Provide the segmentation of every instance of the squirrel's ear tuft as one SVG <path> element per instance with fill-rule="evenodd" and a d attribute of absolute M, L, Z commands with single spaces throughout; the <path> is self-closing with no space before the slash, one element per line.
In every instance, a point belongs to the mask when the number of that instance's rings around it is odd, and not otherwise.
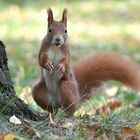
<path fill-rule="evenodd" d="M 65 25 L 66 27 L 67 25 L 67 17 L 68 9 L 64 8 L 66 9 L 63 10 L 62 21 Z"/>
<path fill-rule="evenodd" d="M 50 7 L 47 11 L 48 15 L 48 27 L 52 24 L 53 20 L 53 13 L 51 8 Z"/>

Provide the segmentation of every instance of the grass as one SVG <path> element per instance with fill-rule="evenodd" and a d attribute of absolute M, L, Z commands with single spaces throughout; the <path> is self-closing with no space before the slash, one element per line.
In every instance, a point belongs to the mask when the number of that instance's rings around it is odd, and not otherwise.
<path fill-rule="evenodd" d="M 88 139 L 90 131 L 94 134 L 95 133 L 96 135 L 96 130 L 92 129 L 93 122 L 94 123 L 99 123 L 101 127 L 103 132 L 100 134 L 99 138 L 103 137 L 102 136 L 101 134 L 107 132 L 109 133 L 109 136 L 110 140 L 115 138 L 113 137 L 118 134 L 123 138 L 125 137 L 126 133 L 120 133 L 121 129 L 125 127 L 136 128 L 139 123 L 140 118 L 139 116 L 140 112 L 140 108 L 133 109 L 126 107 L 125 108 L 121 108 L 121 110 L 116 110 L 112 112 L 109 116 L 109 117 L 103 119 L 100 115 L 92 116 L 87 116 L 87 115 L 80 117 L 69 117 L 67 116 L 63 113 L 53 116 L 53 121 L 55 122 L 50 122 L 50 118 L 46 117 L 46 119 L 42 121 L 34 122 L 35 121 L 21 120 L 23 125 L 18 125 L 12 124 L 5 119 L 5 118 L 1 119 L 0 131 L 9 133 L 13 134 L 18 138 L 22 140 L 23 139 L 45 139 L 51 139 L 49 140 L 57 139 L 61 139 L 72 140 L 70 139 L 81 140 Z M 85 127 L 85 129 L 82 128 Z"/>
<path fill-rule="evenodd" d="M 35 1 L 19 0 L 10 1 L 1 0 L 0 9 L 1 16 L 0 21 L 0 39 L 3 40 L 7 47 L 7 52 L 9 61 L 9 66 L 11 73 L 11 75 L 17 95 L 23 99 L 35 109 L 40 110 L 33 101 L 30 94 L 31 92 L 31 87 L 36 80 L 40 75 L 40 69 L 37 61 L 37 57 L 41 41 L 47 30 L 47 21 L 46 8 L 52 7 L 56 19 L 60 20 L 63 7 L 67 7 L 69 10 L 68 24 L 69 42 L 71 46 L 71 56 L 73 63 L 77 62 L 81 58 L 88 55 L 92 52 L 111 50 L 129 55 L 136 63 L 140 64 L 140 54 L 139 56 L 140 48 L 139 49 L 140 39 L 139 34 L 140 26 L 139 22 L 140 16 L 140 6 L 138 0 L 127 0 L 123 1 L 109 0 L 108 1 L 102 0 L 76 1 L 60 0 L 50 2 L 45 0 L 41 1 L 37 0 Z M 40 134 L 42 139 L 55 139 L 59 138 L 68 139 L 74 138 L 75 139 L 87 139 L 88 133 L 80 129 L 80 123 L 90 123 L 96 121 L 103 122 L 102 128 L 107 129 L 111 127 L 113 131 L 112 134 L 119 130 L 113 124 L 108 125 L 108 121 L 118 122 L 121 124 L 120 120 L 128 122 L 127 118 L 131 119 L 135 124 L 139 122 L 139 118 L 138 116 L 140 112 L 139 108 L 127 112 L 128 109 L 124 109 L 126 105 L 129 109 L 129 104 L 132 104 L 138 101 L 138 96 L 130 91 L 124 89 L 117 83 L 109 82 L 111 86 L 115 85 L 118 89 L 114 96 L 122 102 L 124 107 L 122 110 L 111 111 L 111 113 L 107 118 L 103 119 L 95 115 L 96 110 L 93 108 L 92 104 L 88 102 L 85 106 L 86 109 L 92 108 L 93 112 L 93 116 L 83 117 L 68 117 L 68 121 L 66 118 L 64 112 L 53 116 L 54 125 L 50 123 L 50 118 L 48 117 L 42 122 L 29 122 L 26 128 L 30 129 L 31 133 L 27 133 L 23 126 L 16 125 L 10 126 L 13 125 L 5 120 L 1 113 L 1 120 L 0 131 L 13 133 L 21 137 L 19 139 L 31 139 L 37 135 L 35 131 L 36 131 Z M 100 106 L 106 104 L 110 96 L 106 92 L 106 88 L 98 90 L 92 101 L 97 108 L 100 108 Z M 61 120 L 65 120 L 61 124 L 72 124 L 74 127 L 64 127 L 60 124 Z M 128 114 L 129 115 L 126 119 L 122 114 Z M 107 88 L 110 87 L 107 83 Z M 58 132 L 63 135 L 60 136 Z M 131 118 L 132 115 L 134 119 Z"/>

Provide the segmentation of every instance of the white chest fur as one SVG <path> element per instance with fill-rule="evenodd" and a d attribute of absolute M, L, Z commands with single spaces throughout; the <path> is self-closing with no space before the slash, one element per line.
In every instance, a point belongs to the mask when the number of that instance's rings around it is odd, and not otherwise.
<path fill-rule="evenodd" d="M 53 46 L 48 49 L 46 53 L 47 53 L 49 59 L 52 63 L 54 67 L 53 72 L 51 73 L 47 72 L 49 71 L 45 69 L 43 69 L 43 76 L 45 77 L 45 81 L 48 89 L 49 98 L 48 96 L 48 104 L 53 104 L 60 105 L 61 103 L 60 104 L 61 100 L 59 94 L 59 90 L 58 86 L 59 82 L 58 71 L 58 66 L 59 62 L 64 56 L 60 48 L 56 47 L 53 47 Z"/>
<path fill-rule="evenodd" d="M 64 56 L 61 49 L 57 47 L 53 46 L 52 47 L 51 46 L 47 52 L 47 53 L 49 60 L 51 60 L 53 64 L 54 65 L 58 65 L 59 62 Z"/>

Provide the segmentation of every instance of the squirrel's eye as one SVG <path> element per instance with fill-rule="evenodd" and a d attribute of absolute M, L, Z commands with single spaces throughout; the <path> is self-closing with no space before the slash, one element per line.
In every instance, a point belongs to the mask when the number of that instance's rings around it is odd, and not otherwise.
<path fill-rule="evenodd" d="M 50 27 L 48 31 L 51 32 L 52 31 Z"/>
<path fill-rule="evenodd" d="M 65 33 L 67 33 L 67 29 L 65 29 Z"/>

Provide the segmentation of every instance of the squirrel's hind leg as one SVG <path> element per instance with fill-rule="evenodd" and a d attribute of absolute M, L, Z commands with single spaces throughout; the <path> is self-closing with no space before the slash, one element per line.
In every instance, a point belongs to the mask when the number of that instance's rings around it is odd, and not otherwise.
<path fill-rule="evenodd" d="M 42 77 L 39 82 L 33 86 L 32 91 L 32 96 L 36 103 L 43 109 L 48 111 L 52 113 L 54 109 L 51 105 L 50 107 L 47 102 L 48 98 L 48 91 L 46 86 L 45 81 Z"/>
<path fill-rule="evenodd" d="M 60 90 L 61 102 L 62 107 L 65 109 L 66 113 L 70 114 L 71 116 L 75 111 L 76 110 L 78 103 L 79 105 L 79 93 L 77 85 L 75 82 L 68 80 L 64 81 L 63 81 L 60 86 Z"/>

